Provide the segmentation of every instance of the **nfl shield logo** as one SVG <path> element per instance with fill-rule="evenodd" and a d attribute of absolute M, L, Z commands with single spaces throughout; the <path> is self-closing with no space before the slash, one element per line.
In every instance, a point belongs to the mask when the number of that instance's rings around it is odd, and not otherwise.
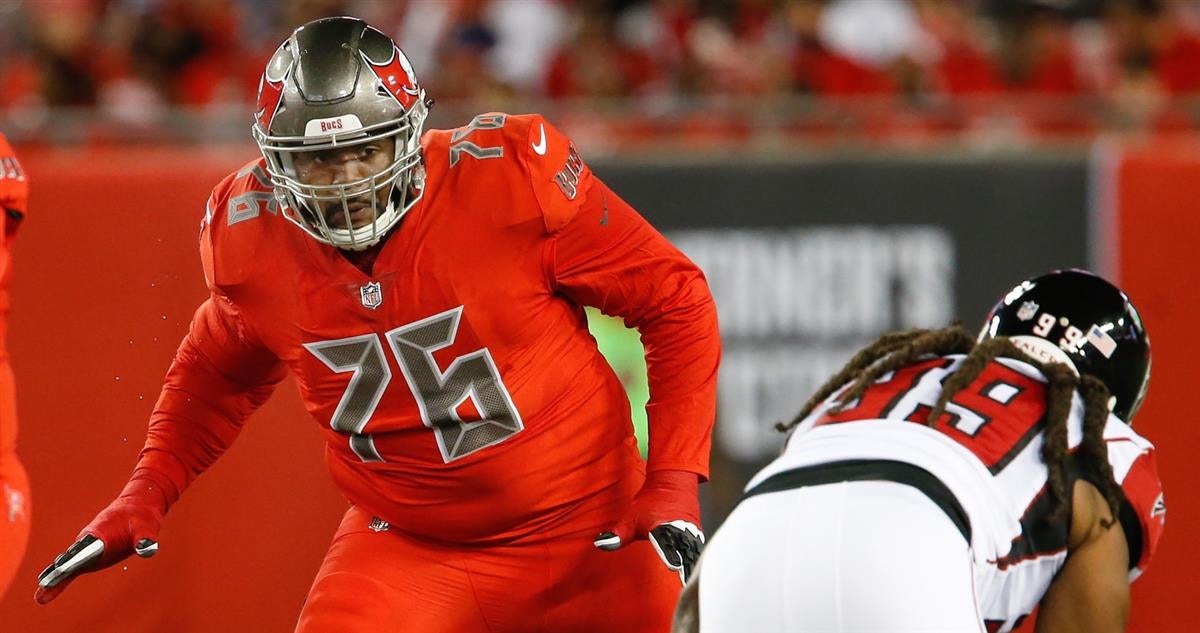
<path fill-rule="evenodd" d="M 1030 301 L 1025 301 L 1019 309 L 1016 316 L 1022 321 L 1028 321 L 1035 317 L 1040 307 L 1036 302 Z"/>
<path fill-rule="evenodd" d="M 379 282 L 370 282 L 360 288 L 361 301 L 363 306 L 369 309 L 376 309 L 382 304 L 382 294 L 381 287 Z"/>

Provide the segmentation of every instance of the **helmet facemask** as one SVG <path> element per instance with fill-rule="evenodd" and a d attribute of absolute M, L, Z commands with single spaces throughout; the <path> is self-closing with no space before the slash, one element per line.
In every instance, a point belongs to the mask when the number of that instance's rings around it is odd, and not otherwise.
<path fill-rule="evenodd" d="M 267 161 L 267 169 L 285 216 L 317 240 L 346 250 L 362 250 L 378 243 L 420 199 L 424 190 L 424 169 L 420 145 L 420 133 L 428 110 L 421 100 L 401 123 L 386 123 L 316 139 L 309 137 L 260 137 L 256 126 L 255 135 Z M 299 180 L 294 164 L 294 156 L 299 153 L 362 145 L 391 137 L 395 143 L 393 159 L 389 165 L 376 174 L 348 182 L 328 185 L 312 185 Z M 370 206 L 373 219 L 355 229 L 350 219 L 350 206 L 354 200 L 370 193 Z M 345 228 L 330 225 L 326 218 L 330 205 L 346 214 Z M 380 208 L 381 198 L 386 203 Z"/>

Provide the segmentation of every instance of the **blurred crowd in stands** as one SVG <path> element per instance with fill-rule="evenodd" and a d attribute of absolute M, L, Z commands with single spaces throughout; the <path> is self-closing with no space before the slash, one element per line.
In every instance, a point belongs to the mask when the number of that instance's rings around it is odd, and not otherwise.
<path fill-rule="evenodd" d="M 1194 98 L 1200 94 L 1200 0 L 281 0 L 0 0 L 0 119 L 36 138 L 48 107 L 83 106 L 133 130 L 159 126 L 177 110 L 237 113 L 246 120 L 264 62 L 293 27 L 316 17 L 343 13 L 363 17 L 397 39 L 427 90 L 441 104 L 480 104 L 474 110 L 550 109 L 582 126 L 598 112 L 613 112 L 628 137 L 687 131 L 699 138 L 750 135 L 763 126 L 812 139 L 835 137 L 852 126 L 856 134 L 919 139 L 948 132 L 1007 138 L 1013 134 L 1074 137 L 1107 130 L 1163 132 L 1200 129 Z M 611 125 L 593 133 L 611 139 Z"/>

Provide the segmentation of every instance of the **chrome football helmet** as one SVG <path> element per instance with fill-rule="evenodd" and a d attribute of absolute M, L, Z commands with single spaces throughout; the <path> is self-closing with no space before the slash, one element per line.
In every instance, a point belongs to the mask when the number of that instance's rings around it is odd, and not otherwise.
<path fill-rule="evenodd" d="M 334 17 L 312 21 L 296 29 L 276 50 L 261 77 L 252 134 L 266 161 L 266 168 L 285 216 L 317 240 L 343 249 L 362 250 L 379 242 L 421 198 L 425 186 L 420 141 L 430 102 L 417 82 L 409 61 L 391 38 L 356 17 Z M 391 137 L 395 142 L 395 156 L 389 166 L 375 175 L 344 183 L 316 186 L 299 181 L 292 158 L 297 154 L 363 144 Z M 372 220 L 355 229 L 350 219 L 350 199 L 371 195 Z M 346 215 L 345 228 L 330 225 L 323 211 L 340 207 Z M 379 208 L 383 196 L 387 203 Z"/>

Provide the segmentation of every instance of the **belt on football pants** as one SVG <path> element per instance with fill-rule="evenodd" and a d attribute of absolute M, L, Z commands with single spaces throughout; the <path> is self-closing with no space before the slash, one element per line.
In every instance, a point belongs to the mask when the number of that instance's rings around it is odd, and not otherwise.
<path fill-rule="evenodd" d="M 912 464 L 889 460 L 843 460 L 801 467 L 774 474 L 746 492 L 739 503 L 750 497 L 811 486 L 854 481 L 885 481 L 908 485 L 920 491 L 942 510 L 963 536 L 967 543 L 971 542 L 971 528 L 968 516 L 958 500 L 946 485 L 928 471 Z"/>

